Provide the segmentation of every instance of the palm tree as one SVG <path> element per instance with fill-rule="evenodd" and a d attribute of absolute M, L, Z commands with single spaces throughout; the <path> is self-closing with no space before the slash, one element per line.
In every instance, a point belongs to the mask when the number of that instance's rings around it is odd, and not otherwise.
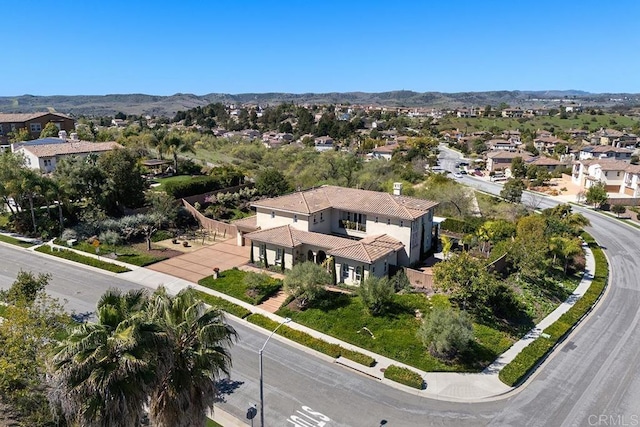
<path fill-rule="evenodd" d="M 127 427 L 139 425 L 150 392 L 162 375 L 164 364 L 158 362 L 171 355 L 166 350 L 168 341 L 165 333 L 146 316 L 145 309 L 148 303 L 148 296 L 143 290 L 135 290 L 122 294 L 119 290 L 110 289 L 101 298 L 97 306 L 97 323 L 83 324 L 72 329 L 70 334 L 56 349 L 49 365 L 52 390 L 50 398 L 53 407 L 57 407 L 70 424 L 76 423 L 82 426 L 109 427 Z"/>
<path fill-rule="evenodd" d="M 162 143 L 162 147 L 165 152 L 173 157 L 174 165 L 174 169 L 177 176 L 178 173 L 178 153 L 181 152 L 183 153 L 188 152 L 195 153 L 194 143 L 185 139 L 176 134 L 168 134 L 164 139 Z"/>
<path fill-rule="evenodd" d="M 158 324 L 167 332 L 171 356 L 165 359 L 168 363 L 165 373 L 151 393 L 150 400 L 150 417 L 155 426 L 162 427 L 205 427 L 208 409 L 212 407 L 217 394 L 215 382 L 221 373 L 228 376 L 231 363 L 229 347 L 237 336 L 235 330 L 224 322 L 223 312 L 216 308 L 207 308 L 203 302 L 197 299 L 195 291 L 190 288 L 184 290 L 174 297 L 168 296 L 165 289 L 161 287 L 152 295 L 149 312 L 154 322 Z"/>

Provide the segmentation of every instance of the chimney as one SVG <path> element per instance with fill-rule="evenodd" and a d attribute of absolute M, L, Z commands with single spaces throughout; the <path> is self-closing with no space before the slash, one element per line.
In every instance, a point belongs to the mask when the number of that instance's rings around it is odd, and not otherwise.
<path fill-rule="evenodd" d="M 67 138 L 67 132 L 64 130 L 60 130 L 58 134 L 58 137 L 64 141 L 66 142 Z"/>
<path fill-rule="evenodd" d="M 402 192 L 402 188 L 403 184 L 400 182 L 397 182 L 393 183 L 393 195 L 399 196 Z"/>

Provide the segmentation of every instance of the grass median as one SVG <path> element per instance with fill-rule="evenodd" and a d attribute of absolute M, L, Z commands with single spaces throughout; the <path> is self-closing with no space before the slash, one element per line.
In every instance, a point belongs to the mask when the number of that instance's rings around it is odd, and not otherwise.
<path fill-rule="evenodd" d="M 131 270 L 125 267 L 115 264 L 79 254 L 65 249 L 53 250 L 49 245 L 44 245 L 34 249 L 39 252 L 50 255 L 69 260 L 116 273 L 121 273 L 131 271 Z"/>

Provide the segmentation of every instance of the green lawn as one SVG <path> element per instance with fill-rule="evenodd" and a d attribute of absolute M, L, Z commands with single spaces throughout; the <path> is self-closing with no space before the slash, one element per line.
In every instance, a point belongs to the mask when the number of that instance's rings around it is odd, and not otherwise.
<path fill-rule="evenodd" d="M 117 246 L 105 244 L 104 243 L 100 245 L 100 254 L 104 255 L 114 253 L 116 254 L 119 261 L 138 266 L 146 266 L 163 260 L 169 258 L 166 256 L 155 256 L 136 249 L 131 246 Z M 74 249 L 93 254 L 96 254 L 96 248 L 90 244 L 84 241 L 77 243 Z"/>
<path fill-rule="evenodd" d="M 210 419 L 207 419 L 206 427 L 223 427 L 223 426 Z"/>
<path fill-rule="evenodd" d="M 374 317 L 366 313 L 359 297 L 330 292 L 322 306 L 308 309 L 302 312 L 282 308 L 276 313 L 284 317 L 291 317 L 294 321 L 342 340 L 425 371 L 479 371 L 512 345 L 515 340 L 504 333 L 483 325 L 474 325 L 476 342 L 469 356 L 464 360 L 452 365 L 448 365 L 431 356 L 424 348 L 416 335 L 421 322 L 415 315 L 416 308 L 424 315 L 428 314 L 432 305 L 438 301 L 447 302 L 442 296 L 434 297 L 432 302 L 422 294 L 413 294 L 395 295 L 393 307 L 387 315 L 382 317 Z M 375 338 L 365 331 L 364 327 L 370 330 Z"/>
<path fill-rule="evenodd" d="M 0 236 L 0 241 L 18 246 L 26 248 L 33 246 L 35 245 L 32 243 L 17 239 L 9 236 L 1 235 Z"/>
<path fill-rule="evenodd" d="M 212 275 L 202 279 L 198 283 L 201 285 L 226 294 L 251 304 L 257 305 L 262 302 L 279 291 L 282 286 L 282 282 L 277 279 L 265 277 L 265 281 L 264 285 L 259 287 L 252 295 L 244 281 L 247 272 L 235 269 L 220 272 L 218 279 L 214 279 Z"/>
<path fill-rule="evenodd" d="M 51 255 L 98 268 L 115 273 L 119 273 L 131 271 L 130 269 L 112 263 L 89 257 L 67 250 L 56 250 L 52 251 L 50 246 L 44 245 L 37 248 L 36 251 L 50 255 Z"/>

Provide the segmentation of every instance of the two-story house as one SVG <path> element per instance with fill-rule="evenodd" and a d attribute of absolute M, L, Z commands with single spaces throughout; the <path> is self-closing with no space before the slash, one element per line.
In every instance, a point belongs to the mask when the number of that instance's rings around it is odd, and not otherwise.
<path fill-rule="evenodd" d="M 572 178 L 572 182 L 577 185 L 586 189 L 599 182 L 604 183 L 607 192 L 619 192 L 625 182 L 625 173 L 630 166 L 629 162 L 611 159 L 590 159 L 586 160 L 579 160 L 573 163 Z"/>
<path fill-rule="evenodd" d="M 630 162 L 633 150 L 604 145 L 598 145 L 596 146 L 589 146 L 581 148 L 579 155 L 579 160 L 598 159 L 609 159 L 620 160 Z"/>
<path fill-rule="evenodd" d="M 41 132 L 49 122 L 54 123 L 60 131 L 65 131 L 69 133 L 73 132 L 75 128 L 75 121 L 71 117 L 58 113 L 42 112 L 40 113 L 6 113 L 0 114 L 0 145 L 7 145 L 10 134 L 20 129 L 26 128 L 29 132 L 30 136 L 34 139 L 39 137 Z"/>
<path fill-rule="evenodd" d="M 401 184 L 394 184 L 394 194 L 332 186 L 323 186 L 253 203 L 257 213 L 252 227 L 255 231 L 244 234 L 240 240 L 251 240 L 252 259 L 266 264 L 290 268 L 296 263 L 307 261 L 322 263 L 329 257 L 334 257 L 337 281 L 349 284 L 358 284 L 369 275 L 380 277 L 387 275 L 397 267 L 411 265 L 420 261 L 432 245 L 433 210 L 438 204 L 432 201 L 400 195 Z"/>

